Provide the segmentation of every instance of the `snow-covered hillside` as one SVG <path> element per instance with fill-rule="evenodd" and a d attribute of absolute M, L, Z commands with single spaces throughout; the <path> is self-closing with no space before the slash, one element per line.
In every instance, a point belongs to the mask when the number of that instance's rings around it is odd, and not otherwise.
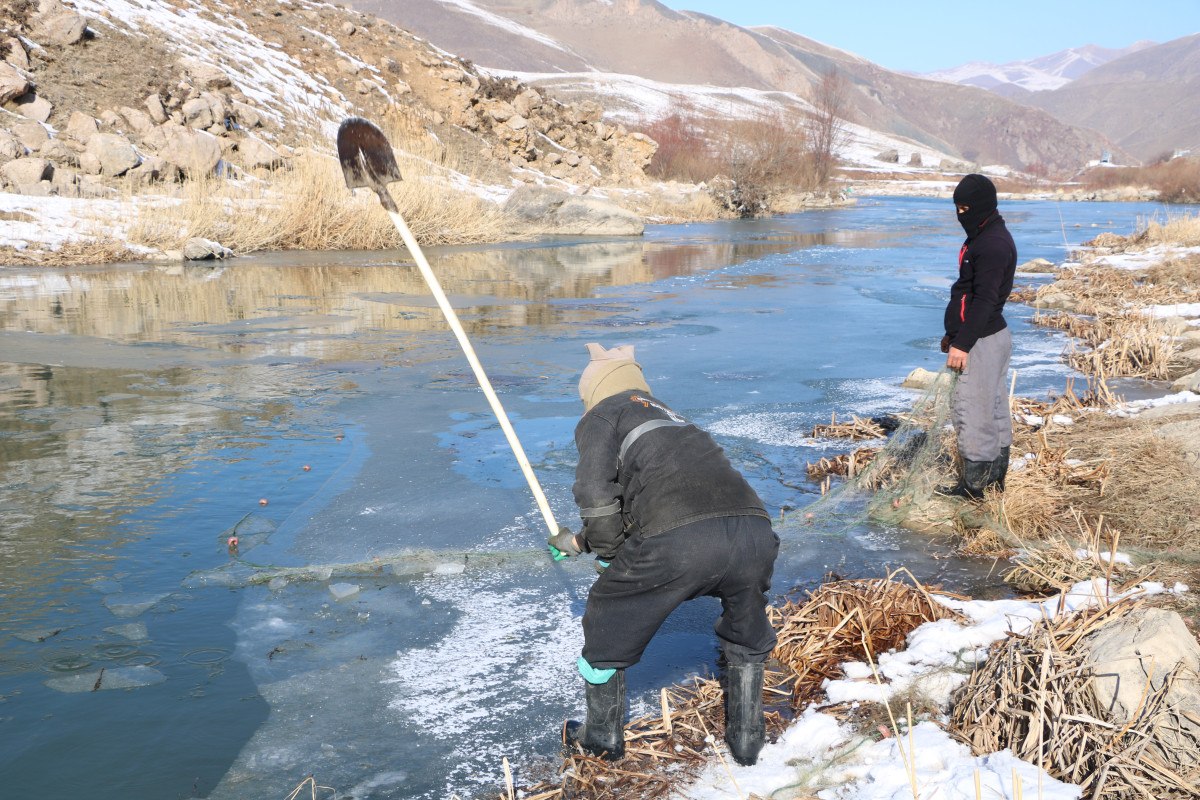
<path fill-rule="evenodd" d="M 1121 57 L 1153 45 L 1151 41 L 1140 41 L 1126 48 L 1113 49 L 1090 45 L 1065 50 L 1037 58 L 998 65 L 986 62 L 971 62 L 949 69 L 927 73 L 923 77 L 941 81 L 974 86 L 993 91 L 1003 87 L 1016 87 L 1033 92 L 1058 89 L 1097 67 Z"/>

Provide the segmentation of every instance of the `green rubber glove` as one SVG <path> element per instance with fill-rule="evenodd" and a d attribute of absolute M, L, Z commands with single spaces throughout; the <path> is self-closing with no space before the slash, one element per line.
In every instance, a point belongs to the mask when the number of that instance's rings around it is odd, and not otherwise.
<path fill-rule="evenodd" d="M 553 561 L 560 561 L 570 557 L 578 556 L 581 552 L 575 535 L 569 528 L 561 527 L 556 535 L 549 537 L 548 544 Z"/>
<path fill-rule="evenodd" d="M 610 565 L 611 562 L 600 560 L 602 559 L 597 558 L 594 565 L 595 569 L 598 574 L 602 574 Z"/>

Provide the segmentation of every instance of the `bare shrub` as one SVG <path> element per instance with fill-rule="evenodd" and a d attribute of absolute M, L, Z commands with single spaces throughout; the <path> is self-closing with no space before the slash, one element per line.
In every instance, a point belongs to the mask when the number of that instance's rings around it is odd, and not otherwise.
<path fill-rule="evenodd" d="M 818 185 L 824 185 L 831 176 L 839 155 L 849 142 L 849 132 L 847 127 L 848 85 L 845 78 L 832 68 L 823 73 L 813 89 L 811 100 L 813 112 L 806 122 L 806 131 L 808 142 L 808 155 Z"/>
<path fill-rule="evenodd" d="M 1098 167 L 1087 171 L 1080 180 L 1088 189 L 1103 190 L 1124 187 L 1144 187 L 1157 190 L 1162 201 L 1170 203 L 1191 203 L 1200 202 L 1200 158 L 1175 158 L 1141 167 Z"/>
<path fill-rule="evenodd" d="M 700 128 L 680 114 L 673 114 L 643 127 L 643 132 L 659 144 L 646 173 L 658 178 L 696 183 L 708 181 L 725 170 L 725 166 L 718 156 L 711 137 L 705 135 Z"/>
<path fill-rule="evenodd" d="M 660 145 L 647 173 L 658 178 L 709 183 L 711 193 L 721 207 L 739 216 L 748 217 L 769 212 L 773 200 L 790 191 L 812 189 L 817 185 L 808 154 L 803 120 L 778 112 L 710 124 L 707 129 L 677 113 L 643 127 L 643 131 Z"/>

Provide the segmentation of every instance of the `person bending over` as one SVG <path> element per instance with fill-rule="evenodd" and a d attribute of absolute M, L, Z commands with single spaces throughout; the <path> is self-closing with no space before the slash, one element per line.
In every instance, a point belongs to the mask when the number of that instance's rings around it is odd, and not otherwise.
<path fill-rule="evenodd" d="M 578 535 L 565 528 L 548 541 L 557 557 L 593 553 L 600 574 L 589 593 L 583 620 L 584 646 L 577 664 L 585 682 L 587 721 L 564 724 L 564 744 L 614 761 L 624 755 L 625 670 L 637 663 L 661 624 L 681 603 L 703 596 L 719 597 L 723 610 L 714 627 L 726 661 L 726 742 L 739 764 L 755 764 L 766 734 L 762 705 L 764 665 L 777 640 L 764 608 L 780 543 L 761 500 L 712 437 L 652 395 L 630 345 L 610 349 L 588 343 L 591 358 L 578 384 L 585 411 L 574 432 L 579 455 L 574 492 L 583 525 Z"/>

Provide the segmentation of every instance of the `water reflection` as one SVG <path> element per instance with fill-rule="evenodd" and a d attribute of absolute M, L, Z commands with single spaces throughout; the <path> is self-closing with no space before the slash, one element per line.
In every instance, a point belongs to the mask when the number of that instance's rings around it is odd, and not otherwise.
<path fill-rule="evenodd" d="M 348 338 L 364 330 L 414 334 L 445 327 L 420 275 L 408 261 L 382 259 L 378 253 L 345 254 L 277 254 L 242 259 L 218 266 L 179 264 L 103 269 L 56 270 L 0 275 L 0 331 L 94 337 L 124 344 L 151 342 L 203 347 L 240 355 L 268 355 L 332 360 L 362 357 L 360 343 Z M 434 268 L 469 332 L 542 325 L 561 321 L 564 311 L 554 305 L 555 300 L 591 298 L 602 288 L 652 282 L 811 246 L 878 243 L 880 237 L 850 230 L 813 233 L 771 233 L 741 241 L 711 239 L 668 243 L 641 240 L 492 249 L 450 249 L 430 251 Z M 572 313 L 588 315 L 588 309 L 574 308 Z"/>

